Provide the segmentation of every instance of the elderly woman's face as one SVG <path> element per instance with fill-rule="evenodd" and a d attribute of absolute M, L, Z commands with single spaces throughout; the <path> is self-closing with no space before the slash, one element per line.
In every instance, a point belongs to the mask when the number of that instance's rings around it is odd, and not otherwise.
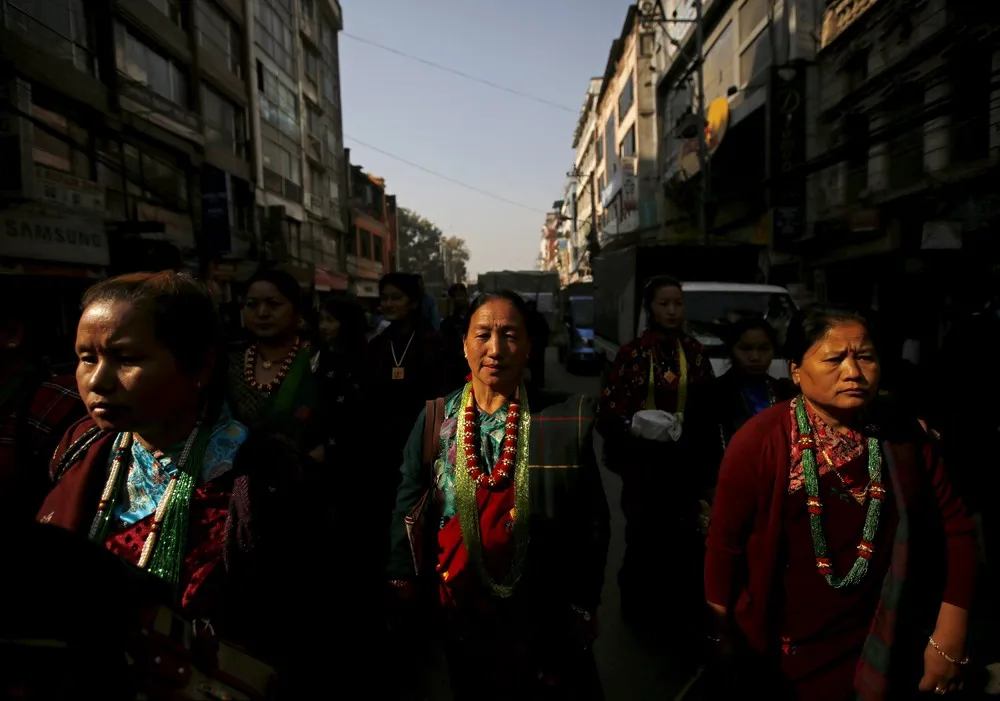
<path fill-rule="evenodd" d="M 466 357 L 471 371 L 475 377 L 489 387 L 513 388 L 520 382 L 530 349 L 525 320 L 515 306 L 506 300 L 492 300 L 479 307 L 470 319 L 468 331 L 464 343 Z"/>
<path fill-rule="evenodd" d="M 118 432 L 133 431 L 142 435 L 156 433 L 178 417 L 189 414 L 192 406 L 197 406 L 201 386 L 207 379 L 207 371 L 195 376 L 181 371 L 173 354 L 156 336 L 151 315 L 140 307 L 127 302 L 96 302 L 85 309 L 79 322 L 75 346 L 78 362 L 76 374 L 79 391 L 90 415 L 101 429 Z"/>
<path fill-rule="evenodd" d="M 806 352 L 800 365 L 792 364 L 791 369 L 792 378 L 807 399 L 820 408 L 839 412 L 860 410 L 877 394 L 880 377 L 880 364 L 874 346 L 864 325 L 854 322 L 846 322 L 831 326 L 821 339 Z"/>
<path fill-rule="evenodd" d="M 243 312 L 244 325 L 248 331 L 259 339 L 282 338 L 295 333 L 299 325 L 299 316 L 294 306 L 278 289 L 274 284 L 264 281 L 257 281 L 248 290 Z"/>

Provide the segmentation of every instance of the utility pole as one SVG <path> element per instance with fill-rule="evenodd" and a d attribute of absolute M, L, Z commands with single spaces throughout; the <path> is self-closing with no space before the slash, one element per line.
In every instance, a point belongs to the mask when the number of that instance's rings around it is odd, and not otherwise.
<path fill-rule="evenodd" d="M 677 11 L 671 19 L 666 16 L 661 0 L 642 0 L 639 4 L 639 23 L 666 25 L 675 24 L 695 24 L 695 50 L 697 55 L 694 60 L 696 75 L 697 90 L 696 113 L 699 167 L 701 178 L 698 201 L 698 228 L 704 245 L 709 245 L 708 217 L 707 213 L 710 183 L 706 136 L 707 121 L 704 88 L 704 25 L 703 0 L 693 0 L 695 15 L 693 19 L 677 19 Z M 681 44 L 667 33 L 668 38 L 674 46 L 681 48 Z"/>
<path fill-rule="evenodd" d="M 707 120 L 704 89 L 704 44 L 703 5 L 702 0 L 694 0 L 695 9 L 696 57 L 696 74 L 698 98 L 697 116 L 699 125 L 698 136 L 698 149 L 699 167 L 701 174 L 701 185 L 699 192 L 698 225 L 705 245 L 709 245 L 709 236 L 707 211 L 710 181 L 706 137 L 706 124 Z"/>

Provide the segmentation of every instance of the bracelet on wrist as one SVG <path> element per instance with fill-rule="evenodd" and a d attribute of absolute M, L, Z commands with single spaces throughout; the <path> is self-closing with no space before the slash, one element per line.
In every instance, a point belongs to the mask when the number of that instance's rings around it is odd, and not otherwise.
<path fill-rule="evenodd" d="M 969 660 L 968 655 L 957 659 L 952 657 L 937 644 L 932 635 L 928 639 L 929 643 L 938 654 L 951 664 L 959 666 L 965 666 L 969 664 Z"/>
<path fill-rule="evenodd" d="M 592 612 L 589 610 L 575 605 L 571 605 L 571 610 L 575 613 L 581 616 L 585 622 L 590 622 L 593 616 Z"/>

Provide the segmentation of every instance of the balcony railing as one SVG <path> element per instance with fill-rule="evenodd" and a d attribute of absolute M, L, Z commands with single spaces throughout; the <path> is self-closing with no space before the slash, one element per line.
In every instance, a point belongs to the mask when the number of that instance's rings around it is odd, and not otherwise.
<path fill-rule="evenodd" d="M 144 84 L 134 80 L 119 71 L 119 98 L 122 108 L 155 123 L 196 143 L 204 144 L 204 124 L 200 116 L 154 91 Z"/>

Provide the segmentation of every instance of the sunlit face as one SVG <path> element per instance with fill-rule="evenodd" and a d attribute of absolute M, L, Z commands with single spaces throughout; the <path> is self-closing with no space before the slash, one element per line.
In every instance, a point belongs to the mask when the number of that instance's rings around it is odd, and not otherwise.
<path fill-rule="evenodd" d="M 510 390 L 520 383 L 530 350 L 525 320 L 515 306 L 506 300 L 498 299 L 489 301 L 479 307 L 470 319 L 469 328 L 464 341 L 465 354 L 471 371 L 476 378 L 489 387 Z"/>
<path fill-rule="evenodd" d="M 681 289 L 673 285 L 667 285 L 659 288 L 655 293 L 652 300 L 650 309 L 653 320 L 660 327 L 671 330 L 680 328 L 684 321 L 684 298 Z"/>
<path fill-rule="evenodd" d="M 876 395 L 880 378 L 880 363 L 867 330 L 862 324 L 855 322 L 847 322 L 833 325 L 805 354 L 801 365 L 791 364 L 791 377 L 806 398 L 816 406 L 829 412 L 847 412 L 861 410 Z"/>
<path fill-rule="evenodd" d="M 299 316 L 293 305 L 278 289 L 274 284 L 264 281 L 257 281 L 250 286 L 243 311 L 244 325 L 249 332 L 260 339 L 282 338 L 296 333 L 299 326 Z"/>
<path fill-rule="evenodd" d="M 417 309 L 417 301 L 413 300 L 397 287 L 391 284 L 385 284 L 380 294 L 380 304 L 383 317 L 391 322 L 403 320 Z"/>
<path fill-rule="evenodd" d="M 323 338 L 326 342 L 332 342 L 338 338 L 341 327 L 341 321 L 324 309 L 320 313 L 318 328 Z"/>
<path fill-rule="evenodd" d="M 733 348 L 732 353 L 734 361 L 741 372 L 748 375 L 763 375 L 767 373 L 773 360 L 775 350 L 770 338 L 764 330 L 758 329 L 750 329 L 742 334 L 739 340 Z"/>
<path fill-rule="evenodd" d="M 155 335 L 152 317 L 147 311 L 128 302 L 99 302 L 90 305 L 84 310 L 78 326 L 75 348 L 78 359 L 76 375 L 79 392 L 92 418 L 101 429 L 118 432 L 133 431 L 141 435 L 153 435 L 174 422 L 178 416 L 189 416 L 199 403 L 200 388 L 207 380 L 210 369 L 194 374 L 182 372 L 173 354 Z"/>

